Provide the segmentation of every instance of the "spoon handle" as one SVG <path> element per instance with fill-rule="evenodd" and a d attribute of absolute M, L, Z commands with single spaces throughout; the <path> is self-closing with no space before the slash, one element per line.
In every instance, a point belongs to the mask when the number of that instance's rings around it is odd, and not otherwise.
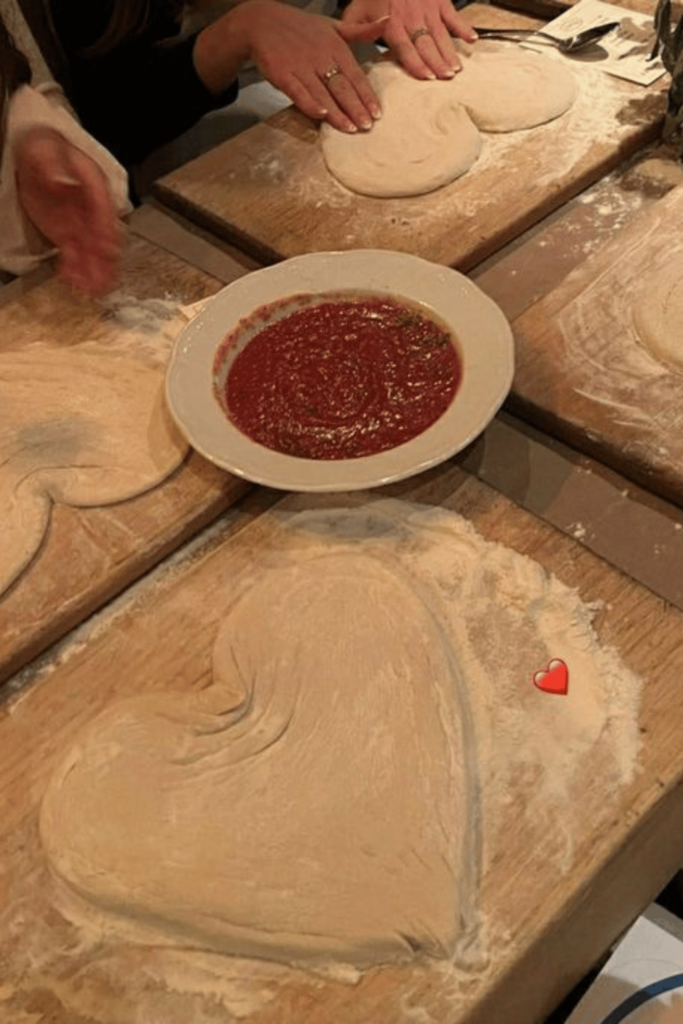
<path fill-rule="evenodd" d="M 551 40 L 556 44 L 562 41 L 555 37 L 541 31 L 535 29 L 497 28 L 488 28 L 474 27 L 474 30 L 480 38 L 493 38 L 497 37 L 520 38 L 524 39 L 532 35 L 538 35 Z"/>

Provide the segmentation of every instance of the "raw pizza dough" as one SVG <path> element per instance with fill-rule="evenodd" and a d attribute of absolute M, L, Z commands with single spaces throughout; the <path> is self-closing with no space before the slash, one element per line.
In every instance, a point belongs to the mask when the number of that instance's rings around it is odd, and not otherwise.
<path fill-rule="evenodd" d="M 482 141 L 479 131 L 508 132 L 534 127 L 558 117 L 571 107 L 578 93 L 573 75 L 558 61 L 511 45 L 481 43 L 461 53 L 463 68 L 452 80 L 418 81 L 390 60 L 373 64 L 367 74 L 382 104 L 383 116 L 369 131 L 352 134 L 338 131 L 326 123 L 321 126 L 322 152 L 329 171 L 346 187 L 363 195 L 394 197 L 422 194 L 443 186 L 468 171 L 479 155 Z"/>
<path fill-rule="evenodd" d="M 649 280 L 647 289 L 642 291 L 634 301 L 633 320 L 637 335 L 644 348 L 659 361 L 679 370 L 683 370 L 683 257 L 679 254 L 665 270 L 659 271 L 656 280 Z"/>
<path fill-rule="evenodd" d="M 88 354 L 66 347 L 34 346 L 21 351 L 0 351 L 0 521 L 3 527 L 0 548 L 0 595 L 14 582 L 39 550 L 48 526 L 52 502 L 84 507 L 122 501 L 150 489 L 170 474 L 183 460 L 188 448 L 172 424 L 165 407 L 163 372 L 138 359 L 99 351 Z"/>
<path fill-rule="evenodd" d="M 585 812 L 586 771 L 605 780 L 604 812 L 611 815 L 637 764 L 639 683 L 613 650 L 601 647 L 591 625 L 594 610 L 532 560 L 482 538 L 465 520 L 451 512 L 408 503 L 345 497 L 348 506 L 334 507 L 335 498 L 301 499 L 287 512 L 268 514 L 251 555 L 247 579 L 226 572 L 228 593 L 242 590 L 222 621 L 213 650 L 213 686 L 201 690 L 199 677 L 187 682 L 189 693 L 160 690 L 115 704 L 87 727 L 53 773 L 42 806 L 40 831 L 66 916 L 101 933 L 112 930 L 155 944 L 172 942 L 292 963 L 332 959 L 362 966 L 424 953 L 452 958 L 447 970 L 481 964 L 487 954 L 486 921 L 481 919 L 480 882 L 489 859 L 508 849 L 508 832 L 529 816 L 528 836 L 544 836 L 530 845 L 525 870 L 572 869 L 574 819 Z M 545 695 L 532 684 L 533 675 L 558 656 L 569 666 L 569 693 L 563 697 Z M 192 619 L 184 607 L 182 642 L 192 643 Z M 150 683 L 163 687 L 161 663 Z"/>
<path fill-rule="evenodd" d="M 575 77 L 561 61 L 506 43 L 484 46 L 477 44 L 470 53 L 461 55 L 463 70 L 450 82 L 446 83 L 480 129 L 489 132 L 508 132 L 528 129 L 555 119 L 571 108 L 578 94 Z"/>
<path fill-rule="evenodd" d="M 346 187 L 361 194 L 394 197 L 422 194 L 438 188 L 468 171 L 479 155 L 482 143 L 481 135 L 456 97 L 442 82 L 418 82 L 393 63 L 383 62 L 372 66 L 368 76 L 383 108 L 383 117 L 369 131 L 352 134 L 338 131 L 326 123 L 321 126 L 322 150 L 328 169 Z"/>
<path fill-rule="evenodd" d="M 93 906 L 143 921 L 188 941 L 230 952 L 293 961 L 335 959 L 361 966 L 425 953 L 445 957 L 472 926 L 477 877 L 477 781 L 470 773 L 472 736 L 463 732 L 462 681 L 454 655 L 429 609 L 399 573 L 370 557 L 331 554 L 264 575 L 230 613 L 214 644 L 214 688 L 191 696 L 162 694 L 134 699 L 113 707 L 89 728 L 53 777 L 42 807 L 41 834 L 53 871 L 65 886 Z"/>

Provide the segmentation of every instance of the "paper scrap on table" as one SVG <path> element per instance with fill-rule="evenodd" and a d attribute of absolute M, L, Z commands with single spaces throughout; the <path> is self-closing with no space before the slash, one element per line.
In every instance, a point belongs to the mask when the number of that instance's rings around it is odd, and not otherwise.
<path fill-rule="evenodd" d="M 637 1024 L 681 1024 L 683 1020 L 683 941 L 647 916 L 641 916 L 627 933 L 590 988 L 568 1019 L 567 1024 Z"/>
<path fill-rule="evenodd" d="M 619 27 L 602 38 L 598 44 L 607 55 L 601 60 L 588 59 L 590 51 L 585 51 L 587 65 L 607 73 L 643 85 L 650 85 L 665 73 L 665 69 L 659 57 L 649 60 L 655 41 L 654 16 L 634 11 L 599 0 L 582 0 L 543 27 L 543 32 L 559 39 L 568 38 L 586 29 L 613 21 L 619 21 Z M 535 45 L 533 35 L 524 45 L 531 44 L 539 51 L 547 49 L 539 37 L 539 43 Z M 574 64 L 581 61 L 583 54 L 579 53 L 569 58 Z"/>

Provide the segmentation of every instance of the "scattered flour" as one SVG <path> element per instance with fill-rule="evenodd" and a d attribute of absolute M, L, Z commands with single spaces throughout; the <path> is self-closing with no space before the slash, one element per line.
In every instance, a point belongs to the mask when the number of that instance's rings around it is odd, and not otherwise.
<path fill-rule="evenodd" d="M 544 844 L 541 857 L 546 870 L 554 859 L 566 870 L 573 860 L 575 825 L 581 819 L 587 771 L 608 780 L 605 788 L 617 801 L 620 787 L 632 781 L 638 761 L 639 739 L 637 720 L 640 685 L 613 650 L 601 646 L 591 624 L 596 610 L 535 562 L 502 545 L 485 541 L 466 520 L 450 512 L 382 500 L 345 508 L 325 507 L 324 502 L 302 511 L 273 510 L 269 540 L 251 574 L 264 581 L 270 572 L 307 574 L 332 564 L 367 563 L 368 580 L 393 579 L 420 603 L 427 621 L 436 626 L 452 672 L 452 697 L 446 706 L 441 676 L 433 695 L 439 718 L 458 755 L 467 785 L 467 846 L 463 859 L 452 862 L 478 878 L 480 856 L 485 866 L 508 838 L 507 816 L 522 814 L 531 830 L 541 821 L 553 823 L 552 840 Z M 138 745 L 124 746 L 110 738 L 130 724 L 134 733 L 154 727 L 153 706 L 145 696 L 114 706 L 88 728 L 55 775 L 43 813 L 43 836 L 59 877 L 80 894 L 77 903 L 65 902 L 82 922 L 116 932 L 118 918 L 110 919 L 92 891 L 94 916 L 85 913 L 95 869 L 86 866 L 83 884 L 78 873 L 92 835 L 94 864 L 101 855 L 100 828 L 89 826 L 84 806 L 72 821 L 73 793 L 88 783 L 91 761 L 99 773 L 99 751 L 112 742 L 111 785 L 129 793 L 127 758 Z M 203 799 L 219 797 L 222 773 L 201 773 L 203 734 L 215 734 L 213 758 L 231 758 L 230 720 L 195 735 L 192 729 L 198 697 L 176 695 L 172 720 L 189 731 L 183 746 L 195 785 L 207 774 Z M 203 936 L 209 949 L 230 941 L 230 893 L 225 892 L 214 928 L 200 894 L 194 936 Z M 544 693 L 532 684 L 536 673 L 557 657 L 566 663 L 570 677 L 569 693 L 561 698 Z M 161 930 L 160 941 L 174 944 L 173 915 L 157 907 L 158 895 L 149 895 L 156 910 L 150 919 L 135 911 L 135 926 Z M 121 913 L 128 914 L 125 886 L 128 845 L 123 841 L 120 872 L 113 860 L 102 880 L 111 876 Z M 262 955 L 286 960 L 290 954 L 268 938 Z M 460 948 L 457 965 L 465 971 L 482 956 L 473 946 L 465 958 Z M 371 687 L 365 695 L 370 732 L 376 690 Z M 158 763 L 161 778 L 167 771 L 160 731 Z M 358 655 L 352 631 L 345 663 Z M 225 862 L 231 864 L 229 831 L 225 833 Z M 159 828 L 173 832 L 176 811 Z M 458 708 L 459 726 L 451 727 L 453 708 Z M 612 813 L 602 794 L 600 813 Z M 145 854 L 134 866 L 144 874 Z M 223 707 L 216 682 L 214 702 Z M 295 710 L 288 729 L 298 728 Z M 210 835 L 223 834 L 214 821 Z M 131 836 L 132 847 L 139 849 L 139 837 Z M 305 902 L 301 912 L 316 914 Z"/>

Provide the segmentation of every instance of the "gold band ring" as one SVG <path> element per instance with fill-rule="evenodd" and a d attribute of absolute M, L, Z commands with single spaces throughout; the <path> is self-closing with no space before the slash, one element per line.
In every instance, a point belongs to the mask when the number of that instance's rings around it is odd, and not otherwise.
<path fill-rule="evenodd" d="M 324 73 L 322 77 L 325 82 L 328 82 L 337 75 L 342 74 L 341 69 L 338 65 L 334 64 Z"/>
<path fill-rule="evenodd" d="M 431 33 L 429 29 L 423 26 L 417 28 L 409 34 L 409 38 L 414 45 L 417 39 L 423 36 L 431 36 Z"/>

